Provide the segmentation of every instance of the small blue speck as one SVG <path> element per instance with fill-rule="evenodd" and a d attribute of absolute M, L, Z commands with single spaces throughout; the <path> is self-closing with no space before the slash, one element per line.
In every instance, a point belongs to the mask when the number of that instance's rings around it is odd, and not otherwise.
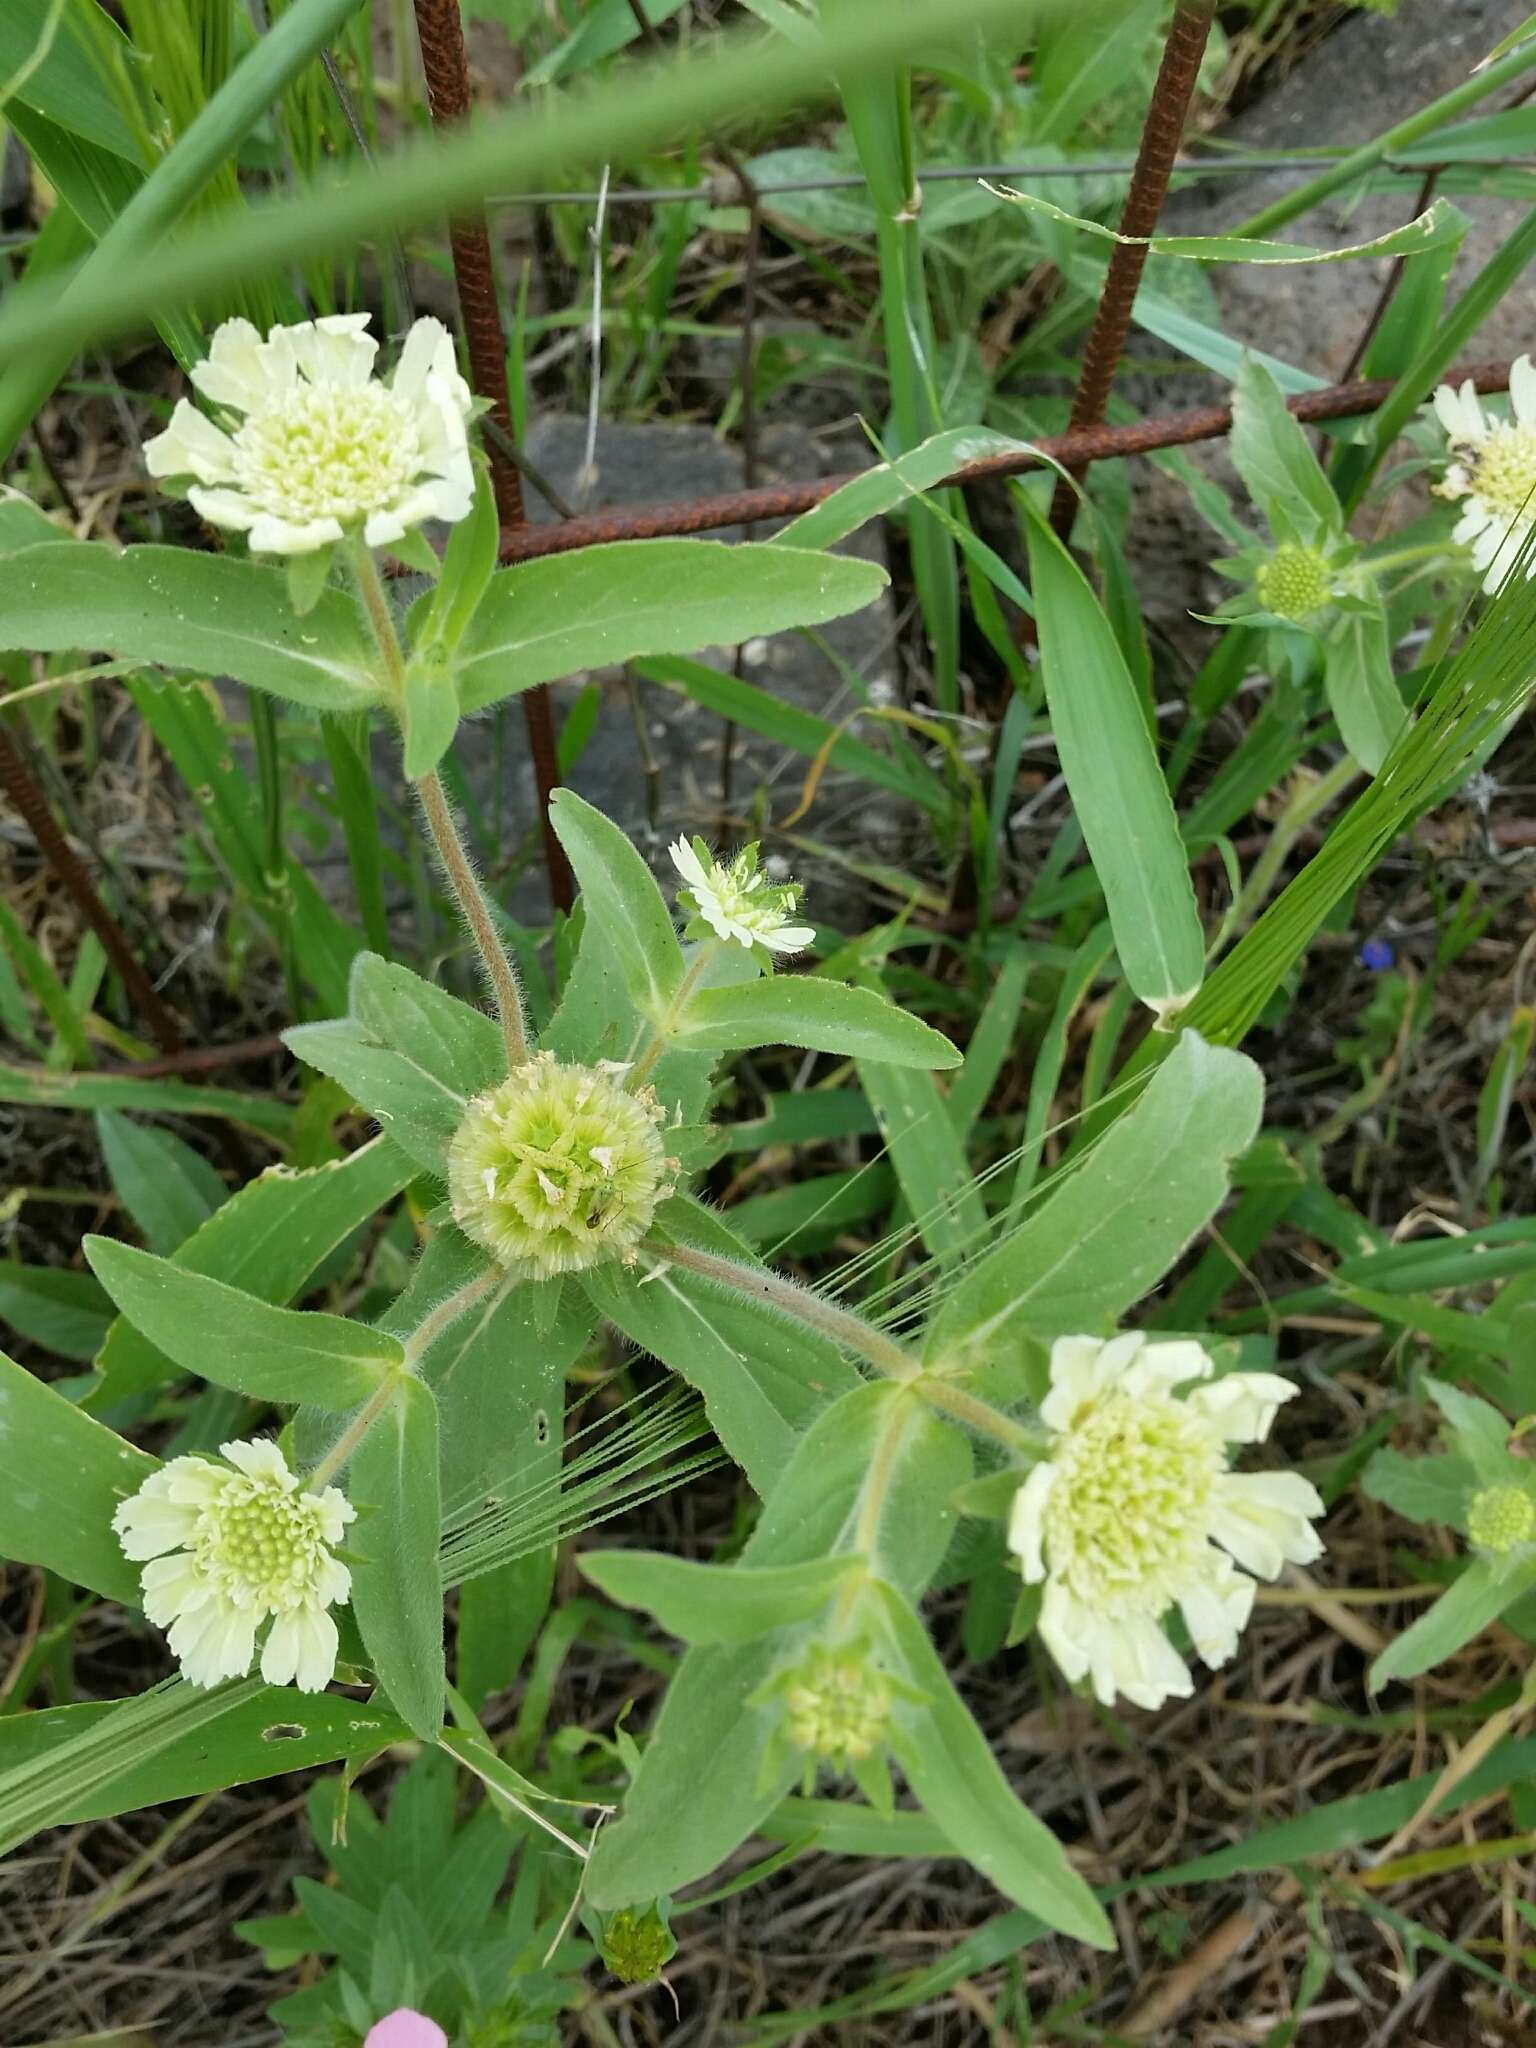
<path fill-rule="evenodd" d="M 1395 966 L 1396 956 L 1394 948 L 1386 939 L 1373 938 L 1366 941 L 1360 949 L 1359 958 L 1361 964 L 1371 971 L 1379 973 Z"/>

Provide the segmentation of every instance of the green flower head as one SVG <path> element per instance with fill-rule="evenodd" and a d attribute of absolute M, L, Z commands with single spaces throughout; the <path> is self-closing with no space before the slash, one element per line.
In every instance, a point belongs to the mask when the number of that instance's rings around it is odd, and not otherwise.
<path fill-rule="evenodd" d="M 658 1127 L 664 1113 L 651 1090 L 630 1094 L 602 1067 L 560 1063 L 546 1052 L 472 1102 L 449 1148 L 448 1179 L 452 1213 L 460 1228 L 518 1277 L 536 1279 L 579 1270 L 616 1258 L 630 1264 L 660 1201 L 672 1193 L 677 1161 L 666 1158 Z"/>
<path fill-rule="evenodd" d="M 1510 1484 L 1497 1484 L 1484 1488 L 1472 1496 L 1467 1509 L 1467 1535 L 1474 1548 L 1499 1557 L 1505 1556 L 1536 1539 L 1536 1500 L 1521 1487 Z"/>
<path fill-rule="evenodd" d="M 1335 593 L 1329 556 L 1320 548 L 1295 541 L 1283 541 L 1257 568 L 1255 582 L 1259 600 L 1266 610 L 1284 620 L 1301 621 L 1330 605 Z"/>

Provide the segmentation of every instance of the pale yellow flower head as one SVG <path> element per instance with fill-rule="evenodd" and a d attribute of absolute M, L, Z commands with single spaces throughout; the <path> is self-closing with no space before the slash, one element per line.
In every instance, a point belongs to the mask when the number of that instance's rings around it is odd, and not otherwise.
<path fill-rule="evenodd" d="M 189 1683 L 205 1687 L 247 1674 L 255 1654 L 257 1631 L 271 1620 L 259 1663 L 268 1684 L 296 1683 L 302 1691 L 322 1691 L 334 1672 L 338 1646 L 337 1628 L 327 1609 L 350 1598 L 349 1570 L 332 1553 L 355 1512 L 337 1488 L 305 1492 L 275 1442 L 231 1441 L 221 1446 L 222 1464 L 192 1455 L 171 1459 L 118 1507 L 112 1523 L 128 1559 L 144 1564 L 141 1581 L 146 1617 L 168 1632 L 169 1645 Z"/>
<path fill-rule="evenodd" d="M 1090 1678 L 1096 1698 L 1108 1706 L 1118 1694 L 1145 1708 L 1193 1691 L 1188 1669 L 1159 1624 L 1177 1604 L 1197 1653 L 1213 1667 L 1230 1659 L 1251 1611 L 1257 1578 L 1273 1579 L 1287 1562 L 1308 1563 L 1323 1547 L 1311 1523 L 1324 1506 L 1312 1484 L 1296 1473 L 1237 1474 L 1228 1470 L 1229 1444 L 1260 1442 L 1295 1386 L 1275 1374 L 1238 1372 L 1209 1383 L 1213 1361 L 1194 1341 L 1151 1341 L 1134 1331 L 1107 1341 L 1085 1336 L 1061 1337 L 1051 1349 L 1051 1388 L 1040 1417 L 1054 1438 L 1049 1456 L 1031 1470 L 1015 1497 L 1007 1539 L 1027 1582 L 1045 1584 L 1039 1631 L 1068 1679 Z"/>
<path fill-rule="evenodd" d="M 1512 418 L 1504 420 L 1485 412 L 1470 379 L 1458 389 L 1444 384 L 1433 393 L 1433 408 L 1448 437 L 1453 459 L 1435 489 L 1438 494 L 1461 502 L 1463 508 L 1452 537 L 1468 546 L 1487 593 L 1495 592 L 1521 553 L 1536 524 L 1536 369 L 1529 355 L 1521 355 L 1511 366 L 1509 389 Z"/>
<path fill-rule="evenodd" d="M 359 530 L 370 548 L 387 545 L 430 518 L 454 523 L 468 515 L 475 493 L 467 436 L 472 397 L 457 369 L 452 336 L 435 318 L 415 321 L 388 380 L 372 375 L 378 344 L 367 332 L 370 315 L 338 315 L 271 330 L 265 338 L 245 319 L 227 320 L 213 334 L 208 356 L 189 373 L 199 393 L 217 409 L 219 424 L 185 400 L 178 402 L 167 430 L 145 443 L 146 464 L 154 477 L 191 477 L 187 498 L 210 524 L 247 534 L 252 552 L 303 556 Z"/>
<path fill-rule="evenodd" d="M 448 1181 L 454 1221 L 510 1272 L 529 1279 L 550 1277 L 618 1258 L 630 1263 L 660 1201 L 671 1193 L 676 1162 L 666 1158 L 658 1126 L 664 1112 L 651 1092 L 629 1093 L 598 1067 L 560 1063 L 546 1052 L 471 1103 L 449 1149 Z"/>

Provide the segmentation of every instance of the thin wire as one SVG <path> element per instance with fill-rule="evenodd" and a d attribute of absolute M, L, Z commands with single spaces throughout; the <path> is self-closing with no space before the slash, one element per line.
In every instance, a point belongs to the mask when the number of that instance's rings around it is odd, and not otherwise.
<path fill-rule="evenodd" d="M 1129 159 L 1107 159 L 1049 164 L 985 164 L 923 167 L 916 172 L 920 183 L 1004 178 L 1038 180 L 1091 176 L 1129 176 L 1134 166 Z M 1247 172 L 1284 173 L 1307 176 L 1346 160 L 1340 152 L 1298 157 L 1244 156 L 1216 159 L 1182 159 L 1175 164 L 1172 176 L 1188 178 L 1234 175 Z M 739 194 L 739 181 L 729 172 L 701 184 L 661 188 L 620 188 L 606 191 L 607 205 L 726 201 Z M 754 188 L 761 198 L 800 193 L 865 189 L 864 175 L 852 172 L 789 180 L 755 182 Z M 597 191 L 544 191 L 491 195 L 485 203 L 492 207 L 574 204 L 597 205 L 600 195 Z M 1536 160 L 1526 156 L 1479 160 L 1479 169 L 1536 169 Z M 1386 157 L 1373 168 L 1397 175 L 1423 174 L 1424 161 L 1401 162 Z"/>

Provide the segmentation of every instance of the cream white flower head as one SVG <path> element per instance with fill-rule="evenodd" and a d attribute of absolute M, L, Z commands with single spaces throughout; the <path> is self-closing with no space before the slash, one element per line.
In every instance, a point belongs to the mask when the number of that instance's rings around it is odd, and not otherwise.
<path fill-rule="evenodd" d="M 801 950 L 815 938 L 814 929 L 790 923 L 799 895 L 795 886 L 771 882 L 758 862 L 756 846 L 748 846 L 724 865 L 710 857 L 702 842 L 681 837 L 668 849 L 673 863 L 687 887 L 679 892 L 679 902 L 702 919 L 719 938 L 749 950 L 759 944 L 774 953 L 788 954 Z"/>
<path fill-rule="evenodd" d="M 270 1684 L 296 1683 L 302 1691 L 322 1691 L 335 1670 L 339 1636 L 328 1609 L 350 1597 L 350 1573 L 331 1551 L 356 1513 L 337 1488 L 305 1492 L 274 1442 L 232 1441 L 221 1445 L 222 1465 L 193 1455 L 171 1459 L 117 1508 L 113 1524 L 128 1560 L 145 1563 L 140 1579 L 147 1618 L 169 1632 L 169 1645 L 189 1683 L 205 1687 L 249 1672 L 259 1627 L 271 1618 L 260 1661 L 261 1675 Z"/>
<path fill-rule="evenodd" d="M 452 338 L 441 322 L 427 317 L 414 322 L 388 381 L 371 375 L 378 344 L 366 331 L 370 315 L 336 315 L 271 330 L 265 339 L 243 318 L 224 322 L 213 335 L 207 358 L 190 372 L 194 385 L 225 417 L 221 427 L 186 400 L 178 401 L 168 429 L 145 444 L 146 463 L 153 477 L 193 477 L 187 498 L 210 524 L 247 533 L 252 552 L 302 556 L 360 529 L 369 547 L 388 545 L 429 518 L 457 522 L 469 513 L 475 492 L 466 430 L 473 399 L 457 369 Z"/>
<path fill-rule="evenodd" d="M 1435 490 L 1441 495 L 1461 501 L 1463 509 L 1452 536 L 1468 546 L 1486 592 L 1493 595 L 1514 564 L 1536 525 L 1536 369 L 1529 355 L 1521 355 L 1511 366 L 1509 389 L 1512 418 L 1505 420 L 1485 413 L 1470 379 L 1458 389 L 1443 384 L 1433 394 L 1433 408 L 1449 438 L 1453 459 Z"/>
<path fill-rule="evenodd" d="M 1193 1692 L 1189 1670 L 1158 1623 L 1177 1604 L 1197 1653 L 1212 1667 L 1230 1659 L 1251 1611 L 1257 1578 L 1274 1579 L 1286 1562 L 1305 1563 L 1320 1555 L 1323 1544 L 1310 1523 L 1325 1507 L 1312 1484 L 1296 1473 L 1239 1474 L 1228 1471 L 1228 1445 L 1261 1441 L 1295 1387 L 1277 1374 L 1238 1372 L 1210 1382 L 1213 1360 L 1193 1341 L 1154 1342 L 1134 1331 L 1106 1341 L 1084 1336 L 1061 1337 L 1052 1348 L 1049 1392 L 1040 1417 L 1055 1438 L 1049 1458 L 1032 1469 L 1014 1500 L 1008 1536 L 1028 1583 L 1044 1582 L 1040 1634 L 1058 1665 L 1073 1683 L 1087 1676 L 1099 1701 L 1108 1706 L 1118 1694 L 1148 1709 Z"/>

